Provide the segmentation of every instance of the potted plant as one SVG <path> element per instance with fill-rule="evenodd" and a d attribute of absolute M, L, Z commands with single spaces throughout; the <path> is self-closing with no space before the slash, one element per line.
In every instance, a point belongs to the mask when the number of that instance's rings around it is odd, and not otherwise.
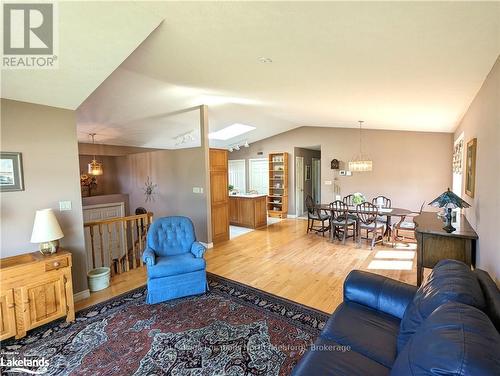
<path fill-rule="evenodd" d="M 228 188 L 229 192 L 232 192 L 234 190 L 234 186 L 230 184 L 229 183 Z"/>
<path fill-rule="evenodd" d="M 363 194 L 358 192 L 357 192 L 353 194 L 353 198 L 352 200 L 355 205 L 361 204 L 362 203 L 366 201 L 366 200 Z"/>

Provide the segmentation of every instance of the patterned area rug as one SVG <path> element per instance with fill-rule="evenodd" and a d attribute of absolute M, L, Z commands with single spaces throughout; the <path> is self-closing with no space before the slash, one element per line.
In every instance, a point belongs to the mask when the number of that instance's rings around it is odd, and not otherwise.
<path fill-rule="evenodd" d="M 2 361 L 4 365 L 9 358 L 38 360 L 40 364 L 33 365 L 28 369 L 48 375 L 267 375 L 289 375 L 296 363 L 321 331 L 328 317 L 325 313 L 289 301 L 239 283 L 209 274 L 210 291 L 204 295 L 180 299 L 155 305 L 146 305 L 144 287 L 79 312 L 75 322 L 68 324 L 61 320 L 33 330 L 20 340 L 11 339 L 2 343 Z M 10 368 L 2 365 L 0 375 Z"/>

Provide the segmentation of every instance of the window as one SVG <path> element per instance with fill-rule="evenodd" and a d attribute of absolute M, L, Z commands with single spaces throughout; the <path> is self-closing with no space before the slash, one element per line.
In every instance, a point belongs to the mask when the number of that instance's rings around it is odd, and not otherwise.
<path fill-rule="evenodd" d="M 229 184 L 233 186 L 235 190 L 237 190 L 240 192 L 246 192 L 245 160 L 229 160 L 228 162 L 229 180 Z"/>
<path fill-rule="evenodd" d="M 254 190 L 261 194 L 268 194 L 268 190 L 269 178 L 268 169 L 269 167 L 267 158 L 262 158 L 260 159 L 249 159 L 249 190 Z"/>

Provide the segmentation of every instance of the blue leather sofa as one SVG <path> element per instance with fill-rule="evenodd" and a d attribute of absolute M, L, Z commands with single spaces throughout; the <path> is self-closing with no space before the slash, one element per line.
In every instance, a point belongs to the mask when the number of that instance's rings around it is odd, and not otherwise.
<path fill-rule="evenodd" d="M 375 274 L 361 271 L 352 271 L 344 282 L 344 301 L 332 315 L 315 343 L 298 363 L 293 372 L 295 376 L 374 375 L 500 375 L 500 291 L 488 274 L 478 269 L 472 271 L 463 263 L 452 260 L 444 260 L 437 264 L 424 284 L 419 288 Z"/>
<path fill-rule="evenodd" d="M 147 284 L 147 303 L 152 304 L 181 297 L 203 293 L 207 290 L 206 269 L 206 264 L 203 256 L 206 249 L 202 244 L 196 241 L 193 223 L 189 218 L 180 216 L 173 216 L 156 219 L 148 231 L 146 248 L 143 254 L 143 260 L 146 264 L 148 277 Z"/>

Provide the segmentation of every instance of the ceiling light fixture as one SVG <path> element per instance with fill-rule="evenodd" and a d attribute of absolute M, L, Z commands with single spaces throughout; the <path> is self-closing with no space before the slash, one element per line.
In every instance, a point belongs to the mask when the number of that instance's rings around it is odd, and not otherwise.
<path fill-rule="evenodd" d="M 96 161 L 96 157 L 95 153 L 94 153 L 92 161 L 88 164 L 88 172 L 89 174 L 94 176 L 98 176 L 103 174 L 103 170 L 102 163 Z M 92 138 L 92 144 L 95 145 L 95 137 L 96 133 L 92 133 L 88 135 Z"/>
<path fill-rule="evenodd" d="M 259 57 L 258 60 L 260 63 L 271 63 L 274 61 L 271 58 L 267 57 Z"/>
<path fill-rule="evenodd" d="M 362 125 L 364 121 L 359 121 L 359 154 L 351 161 L 349 161 L 348 165 L 350 171 L 359 172 L 363 172 L 372 171 L 373 164 L 372 160 L 362 154 Z"/>
<path fill-rule="evenodd" d="M 181 134 L 173 138 L 176 142 L 175 145 L 177 146 L 194 141 L 195 141 L 195 139 L 194 130 L 191 130 L 191 131 Z"/>
<path fill-rule="evenodd" d="M 248 142 L 249 141 L 245 141 L 244 145 L 242 145 L 246 148 L 248 148 L 250 146 Z"/>
<path fill-rule="evenodd" d="M 237 143 L 234 147 L 234 149 L 238 151 L 239 149 L 240 151 L 240 145 L 238 144 Z"/>
<path fill-rule="evenodd" d="M 208 137 L 209 139 L 222 140 L 224 141 L 235 137 L 253 130 L 257 128 L 252 126 L 239 123 L 236 123 L 214 132 L 209 133 Z"/>

